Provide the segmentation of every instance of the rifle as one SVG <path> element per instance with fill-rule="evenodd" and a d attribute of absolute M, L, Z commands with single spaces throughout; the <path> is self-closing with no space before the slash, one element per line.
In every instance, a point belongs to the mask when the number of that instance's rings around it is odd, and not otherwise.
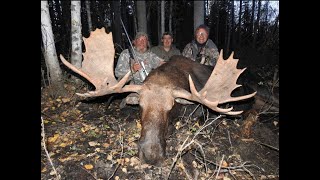
<path fill-rule="evenodd" d="M 146 77 L 148 74 L 148 73 L 145 68 L 145 66 L 143 61 L 139 61 L 136 57 L 137 57 L 135 54 L 134 49 L 133 51 L 133 46 L 131 42 L 128 34 L 121 18 L 120 19 L 121 23 L 125 33 L 130 46 L 128 48 L 131 62 L 133 60 L 134 60 L 136 64 L 137 63 L 142 67 L 139 71 L 139 74 L 142 80 L 143 81 Z"/>

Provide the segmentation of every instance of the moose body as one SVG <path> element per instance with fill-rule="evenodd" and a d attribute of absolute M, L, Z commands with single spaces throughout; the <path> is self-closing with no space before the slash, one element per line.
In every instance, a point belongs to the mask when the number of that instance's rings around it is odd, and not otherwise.
<path fill-rule="evenodd" d="M 191 60 L 190 59 L 180 55 L 176 55 L 171 57 L 170 61 L 153 70 L 147 77 L 144 82 L 139 102 L 142 112 L 141 122 L 142 126 L 141 136 L 139 142 L 139 158 L 150 164 L 158 164 L 165 159 L 166 140 L 165 139 L 169 122 L 178 115 L 180 106 L 175 101 L 172 95 L 172 89 L 184 89 L 189 91 L 188 78 L 190 74 L 194 82 L 197 90 L 200 90 L 206 83 L 213 69 L 213 66 L 207 66 Z"/>
<path fill-rule="evenodd" d="M 179 104 L 185 103 L 196 102 L 201 103 L 216 112 L 229 115 L 238 115 L 243 111 L 233 111 L 233 107 L 227 108 L 222 108 L 217 105 L 231 102 L 235 102 L 253 97 L 257 92 L 236 97 L 231 96 L 231 93 L 237 88 L 241 86 L 236 83 L 239 76 L 245 69 L 237 69 L 237 59 L 233 59 L 233 52 L 227 60 L 224 60 L 221 53 L 214 68 L 193 61 L 183 56 L 173 56 L 170 61 L 153 70 L 147 77 L 142 85 L 137 85 L 127 84 L 131 73 L 129 71 L 119 82 L 114 76 L 114 55 L 115 53 L 112 38 L 112 33 L 106 34 L 104 27 L 91 32 L 89 38 L 83 38 L 86 49 L 86 53 L 83 54 L 84 59 L 81 68 L 77 68 L 64 59 L 62 55 L 59 56 L 63 63 L 72 70 L 85 78 L 96 87 L 95 91 L 91 91 L 81 94 L 77 92 L 77 95 L 85 97 L 96 97 L 114 93 L 135 92 L 139 94 L 139 105 L 142 111 L 141 116 L 141 123 L 142 127 L 141 134 L 139 141 L 139 157 L 144 162 L 155 165 L 160 165 L 165 158 L 166 153 L 166 136 L 170 119 L 176 114 L 175 110 L 179 109 Z"/>

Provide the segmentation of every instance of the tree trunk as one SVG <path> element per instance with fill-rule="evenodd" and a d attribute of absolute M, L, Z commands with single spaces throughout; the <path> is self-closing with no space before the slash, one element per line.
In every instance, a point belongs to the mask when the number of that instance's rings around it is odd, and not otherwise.
<path fill-rule="evenodd" d="M 217 8 L 217 16 L 216 20 L 217 18 L 216 27 L 216 38 L 215 36 L 216 42 L 217 44 L 215 45 L 219 46 L 219 21 L 220 17 L 219 8 Z"/>
<path fill-rule="evenodd" d="M 138 31 L 146 32 L 147 34 L 146 13 L 146 5 L 145 0 L 142 1 L 138 0 L 140 1 L 136 1 L 137 7 L 136 5 L 137 9 L 137 13 L 138 25 Z"/>
<path fill-rule="evenodd" d="M 41 31 L 42 35 L 43 49 L 44 57 L 46 62 L 47 68 L 49 72 L 46 72 L 50 75 L 50 79 L 48 79 L 53 89 L 53 92 L 57 93 L 57 95 L 62 95 L 59 93 L 63 93 L 64 88 L 63 87 L 62 76 L 62 72 L 60 67 L 59 64 L 56 52 L 55 44 L 53 36 L 52 28 L 49 11 L 48 2 L 49 1 L 41 1 Z"/>
<path fill-rule="evenodd" d="M 81 68 L 82 56 L 82 43 L 81 24 L 81 1 L 71 1 L 71 38 L 72 44 L 71 63 L 74 65 L 78 68 Z"/>
<path fill-rule="evenodd" d="M 88 21 L 87 19 L 88 23 L 88 24 L 89 32 L 91 32 L 93 30 L 92 27 L 91 13 L 90 8 L 90 1 L 87 0 L 86 2 L 85 0 L 86 8 Z"/>
<path fill-rule="evenodd" d="M 225 40 L 225 50 L 224 52 L 225 56 L 229 57 L 227 56 L 229 56 L 230 46 L 231 28 L 230 16 L 231 15 L 227 12 L 231 10 L 230 5 L 232 3 L 228 2 L 227 5 L 227 10 L 228 8 L 226 15 L 226 25 L 225 27 L 227 28 L 225 28 L 227 32 L 225 35 L 226 35 Z"/>
<path fill-rule="evenodd" d="M 254 28 L 253 37 L 253 41 L 252 46 L 255 47 L 256 45 L 256 41 L 258 33 L 258 32 L 260 25 L 261 8 L 261 0 L 259 0 L 258 3 L 258 8 L 257 17 Z"/>
<path fill-rule="evenodd" d="M 112 29 L 113 41 L 117 44 L 121 46 L 119 47 L 123 47 L 122 44 L 121 39 L 121 35 L 122 31 L 120 21 L 121 14 L 120 7 L 120 1 L 112 1 L 113 10 L 114 14 L 113 19 L 113 26 L 112 24 L 113 31 Z"/>
<path fill-rule="evenodd" d="M 165 31 L 165 1 L 161 1 L 161 29 L 160 36 L 162 36 L 162 35 Z"/>
<path fill-rule="evenodd" d="M 238 28 L 238 45 L 236 46 L 240 47 L 241 43 L 241 32 L 242 24 L 241 26 L 242 18 L 242 0 L 240 0 L 240 4 L 239 13 L 238 17 L 239 15 Z"/>
<path fill-rule="evenodd" d="M 169 32 L 173 33 L 172 32 L 172 15 L 173 11 L 172 13 L 173 7 L 173 0 L 170 1 L 169 17 Z"/>
<path fill-rule="evenodd" d="M 235 0 L 232 0 L 231 9 L 231 38 L 232 36 L 231 50 L 232 48 L 234 52 L 235 50 L 235 42 L 236 44 L 235 35 L 235 19 L 234 21 L 235 17 L 235 12 L 234 14 L 235 10 L 235 7 L 234 9 L 235 4 Z"/>
<path fill-rule="evenodd" d="M 158 28 L 157 26 L 158 32 L 158 44 L 160 44 L 161 40 L 161 1 L 157 1 L 158 6 L 157 7 L 157 18 L 158 16 L 157 20 L 157 24 Z"/>
<path fill-rule="evenodd" d="M 200 24 L 204 24 L 204 0 L 200 0 L 202 1 L 194 1 L 194 31 Z"/>
<path fill-rule="evenodd" d="M 255 5 L 255 0 L 252 0 L 252 4 L 251 19 L 250 34 L 253 35 L 254 31 L 254 19 Z"/>

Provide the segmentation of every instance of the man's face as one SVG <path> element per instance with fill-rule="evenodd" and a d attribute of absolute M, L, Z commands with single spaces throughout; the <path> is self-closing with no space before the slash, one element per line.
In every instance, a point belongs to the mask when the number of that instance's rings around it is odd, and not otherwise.
<path fill-rule="evenodd" d="M 208 38 L 208 34 L 206 30 L 202 28 L 201 28 L 197 30 L 196 33 L 196 39 L 199 44 L 202 44 L 206 42 Z"/>
<path fill-rule="evenodd" d="M 164 47 L 169 48 L 170 48 L 171 45 L 173 41 L 173 38 L 169 35 L 164 35 L 162 39 L 163 45 Z"/>
<path fill-rule="evenodd" d="M 140 36 L 139 38 L 135 39 L 134 44 L 137 50 L 138 51 L 143 53 L 144 52 L 147 50 L 148 40 L 149 39 L 145 36 Z"/>

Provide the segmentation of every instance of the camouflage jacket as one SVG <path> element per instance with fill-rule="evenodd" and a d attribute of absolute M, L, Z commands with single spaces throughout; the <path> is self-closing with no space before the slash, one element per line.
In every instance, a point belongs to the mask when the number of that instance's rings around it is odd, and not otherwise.
<path fill-rule="evenodd" d="M 180 50 L 173 46 L 171 48 L 168 52 L 164 50 L 163 46 L 161 45 L 157 46 L 153 47 L 152 46 L 151 51 L 154 53 L 159 57 L 165 60 L 165 61 L 169 61 L 169 58 L 174 55 L 181 55 Z"/>
<path fill-rule="evenodd" d="M 212 40 L 208 39 L 204 47 L 200 50 L 199 50 L 195 40 L 194 40 L 186 45 L 182 53 L 183 56 L 190 58 L 194 61 L 196 61 L 201 62 L 202 58 L 203 57 L 205 61 L 204 64 L 206 65 L 215 66 L 217 60 L 219 56 L 218 48 L 217 47 L 213 42 Z M 202 52 L 199 52 L 200 51 Z"/>
<path fill-rule="evenodd" d="M 132 64 L 134 63 L 134 60 L 130 60 L 130 57 L 128 49 L 124 49 L 126 50 L 122 51 L 118 59 L 117 64 L 115 70 L 115 76 L 119 79 L 126 75 L 127 72 L 131 71 Z M 144 62 L 145 68 L 148 74 L 152 71 L 150 70 L 157 68 L 163 60 L 157 56 L 149 50 L 148 50 L 144 53 L 139 53 L 138 51 L 134 50 L 134 54 L 136 55 L 137 60 L 141 62 L 142 61 Z M 136 84 L 142 84 L 143 80 L 140 75 L 138 71 L 134 73 L 133 74 L 133 83 Z"/>

